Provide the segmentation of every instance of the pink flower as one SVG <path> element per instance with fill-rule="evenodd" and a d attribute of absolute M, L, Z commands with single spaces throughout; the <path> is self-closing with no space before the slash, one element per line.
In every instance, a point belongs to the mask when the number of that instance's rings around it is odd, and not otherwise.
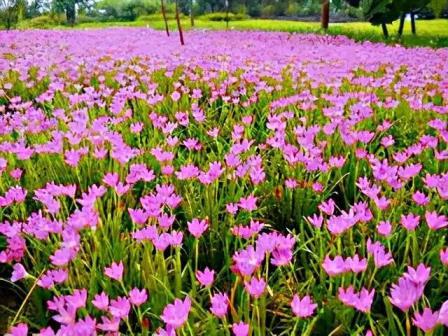
<path fill-rule="evenodd" d="M 148 296 L 146 290 L 146 289 L 139 290 L 138 288 L 133 288 L 129 293 L 129 302 L 135 306 L 139 306 L 146 302 L 148 298 Z"/>
<path fill-rule="evenodd" d="M 448 248 L 444 248 L 446 249 L 441 249 L 440 252 L 440 259 L 443 264 L 443 265 L 448 266 Z"/>
<path fill-rule="evenodd" d="M 401 215 L 401 219 L 400 223 L 409 231 L 413 231 L 419 225 L 420 217 L 421 216 L 415 215 L 411 214 L 405 215 Z"/>
<path fill-rule="evenodd" d="M 422 263 L 418 265 L 416 269 L 410 266 L 408 266 L 408 271 L 404 275 L 404 277 L 409 279 L 412 281 L 417 284 L 426 284 L 430 277 L 431 267 L 427 267 Z"/>
<path fill-rule="evenodd" d="M 11 327 L 10 331 L 4 336 L 27 336 L 28 334 L 28 327 L 25 323 L 21 323 L 13 327 Z"/>
<path fill-rule="evenodd" d="M 118 182 L 114 189 L 118 196 L 122 196 L 128 192 L 132 185 L 128 184 L 125 184 L 121 182 Z"/>
<path fill-rule="evenodd" d="M 323 212 L 329 216 L 333 215 L 335 208 L 335 202 L 331 199 L 327 200 L 329 201 L 323 202 L 321 203 L 318 208 Z"/>
<path fill-rule="evenodd" d="M 174 215 L 169 215 L 164 213 L 157 217 L 157 219 L 159 224 L 163 229 L 167 229 L 171 227 L 176 219 Z"/>
<path fill-rule="evenodd" d="M 183 232 L 173 230 L 169 236 L 169 244 L 173 247 L 179 247 L 182 245 L 183 237 Z"/>
<path fill-rule="evenodd" d="M 68 277 L 68 271 L 64 269 L 60 269 L 56 270 L 50 270 L 41 276 L 37 283 L 40 287 L 48 289 L 52 288 L 57 284 L 58 284 L 62 283 L 66 281 Z"/>
<path fill-rule="evenodd" d="M 334 276 L 347 272 L 349 269 L 346 264 L 344 260 L 341 256 L 337 256 L 332 260 L 330 256 L 328 254 L 325 258 L 324 263 L 323 261 L 322 266 L 327 274 L 330 276 Z"/>
<path fill-rule="evenodd" d="M 272 254 L 271 263 L 276 266 L 283 266 L 287 265 L 291 262 L 293 257 L 293 252 L 291 247 L 284 248 L 277 246 L 277 248 L 276 246 L 272 252 Z"/>
<path fill-rule="evenodd" d="M 203 233 L 207 230 L 208 226 L 208 222 L 206 219 L 200 220 L 196 218 L 189 222 L 188 223 L 188 229 L 191 234 L 197 239 L 201 237 Z"/>
<path fill-rule="evenodd" d="M 135 209 L 129 208 L 128 211 L 132 221 L 134 223 L 141 225 L 145 224 L 149 217 L 149 213 L 143 209 Z"/>
<path fill-rule="evenodd" d="M 428 204 L 430 200 L 428 196 L 426 196 L 423 192 L 417 191 L 413 194 L 412 198 L 416 204 L 423 206 Z"/>
<path fill-rule="evenodd" d="M 212 129 L 207 131 L 207 134 L 211 137 L 216 139 L 218 136 L 220 130 L 218 129 L 220 128 L 216 128 L 216 127 Z"/>
<path fill-rule="evenodd" d="M 378 223 L 377 229 L 378 233 L 386 237 L 390 236 L 392 230 L 392 226 L 390 222 L 388 221 L 382 221 Z"/>
<path fill-rule="evenodd" d="M 257 207 L 256 203 L 258 198 L 253 195 L 250 195 L 246 197 L 247 198 L 242 197 L 239 202 L 238 205 L 240 208 L 250 212 L 256 210 L 257 208 Z"/>
<path fill-rule="evenodd" d="M 300 318 L 305 318 L 309 317 L 313 315 L 316 308 L 317 308 L 317 304 L 314 303 L 312 299 L 308 294 L 301 299 L 298 295 L 294 295 L 291 303 L 291 307 L 294 314 L 296 316 Z"/>
<path fill-rule="evenodd" d="M 386 148 L 392 146 L 395 142 L 393 136 L 389 135 L 384 137 L 381 139 L 381 145 L 385 147 Z"/>
<path fill-rule="evenodd" d="M 340 216 L 336 216 L 334 215 L 330 216 L 330 217 L 327 222 L 327 229 L 334 235 L 339 235 L 343 233 L 355 225 L 358 219 L 356 218 L 354 213 L 353 210 L 348 213 L 343 212 Z"/>
<path fill-rule="evenodd" d="M 415 303 L 419 300 L 423 293 L 424 286 L 415 283 L 408 278 L 402 277 L 398 280 L 398 284 L 393 284 L 390 293 L 390 301 L 391 303 L 405 312 Z"/>
<path fill-rule="evenodd" d="M 60 266 L 64 266 L 68 264 L 72 259 L 75 255 L 75 253 L 72 249 L 68 248 L 62 248 L 60 249 L 55 251 L 55 252 L 51 257 L 50 255 L 50 259 L 53 265 Z"/>
<path fill-rule="evenodd" d="M 394 260 L 391 253 L 386 251 L 385 247 L 379 242 L 372 243 L 370 239 L 370 237 L 367 242 L 367 247 L 368 253 L 372 255 L 374 259 L 374 263 L 377 268 L 380 268 L 388 265 L 394 262 Z"/>
<path fill-rule="evenodd" d="M 229 301 L 227 294 L 217 293 L 212 296 L 211 301 L 211 306 L 210 310 L 216 317 L 223 318 L 227 313 Z"/>
<path fill-rule="evenodd" d="M 130 130 L 132 133 L 139 134 L 143 129 L 144 124 L 140 122 L 135 122 L 130 125 Z"/>
<path fill-rule="evenodd" d="M 439 321 L 439 314 L 438 312 L 434 312 L 429 308 L 424 308 L 424 310 L 422 314 L 418 313 L 420 312 L 415 312 L 414 317 L 412 320 L 414 324 L 415 325 L 421 329 L 426 333 L 427 333 L 434 329 L 438 323 Z"/>
<path fill-rule="evenodd" d="M 65 298 L 67 306 L 70 306 L 76 309 L 83 308 L 86 306 L 87 296 L 87 290 L 85 289 L 75 289 L 72 295 L 69 295 L 65 296 Z"/>
<path fill-rule="evenodd" d="M 350 269 L 352 272 L 357 273 L 365 271 L 367 268 L 367 259 L 363 258 L 362 260 L 358 255 L 354 255 L 353 257 L 348 257 L 345 261 L 346 267 Z"/>
<path fill-rule="evenodd" d="M 123 280 L 122 279 L 124 267 L 123 268 L 123 264 L 120 260 L 120 263 L 113 262 L 110 267 L 105 267 L 104 271 L 105 275 L 112 279 L 119 281 Z"/>
<path fill-rule="evenodd" d="M 366 288 L 362 288 L 361 292 L 358 295 L 358 301 L 355 307 L 357 309 L 362 312 L 366 313 L 370 312 L 371 306 L 372 305 L 375 292 L 375 289 L 373 289 L 369 292 Z"/>
<path fill-rule="evenodd" d="M 97 324 L 98 329 L 108 332 L 117 332 L 119 328 L 120 323 L 120 319 L 116 317 L 109 318 L 104 316 L 101 317 L 102 323 Z"/>
<path fill-rule="evenodd" d="M 193 164 L 188 164 L 180 167 L 180 170 L 175 173 L 175 174 L 179 180 L 187 180 L 195 178 L 199 175 L 200 171 L 198 167 L 197 167 Z"/>
<path fill-rule="evenodd" d="M 233 203 L 230 203 L 226 204 L 226 211 L 230 214 L 235 215 L 238 211 L 238 205 Z"/>
<path fill-rule="evenodd" d="M 286 188 L 290 189 L 294 189 L 298 186 L 298 182 L 294 179 L 290 178 L 285 180 L 285 184 Z"/>
<path fill-rule="evenodd" d="M 353 307 L 360 311 L 365 312 L 365 313 L 369 312 L 374 298 L 375 291 L 373 288 L 370 292 L 364 288 L 358 293 L 354 292 L 353 286 L 349 286 L 346 290 L 342 287 L 339 288 L 338 295 L 339 300 L 345 304 L 345 305 Z"/>
<path fill-rule="evenodd" d="M 96 294 L 93 300 L 92 299 L 92 303 L 97 309 L 105 311 L 108 309 L 109 303 L 109 299 L 106 293 L 102 292 L 101 294 Z"/>
<path fill-rule="evenodd" d="M 199 282 L 202 286 L 209 287 L 213 283 L 214 279 L 214 274 L 215 274 L 214 270 L 210 270 L 207 266 L 204 271 L 202 271 L 198 270 L 196 273 L 196 277 Z"/>
<path fill-rule="evenodd" d="M 176 102 L 181 98 L 181 94 L 177 91 L 174 91 L 171 95 L 171 99 L 175 102 Z"/>
<path fill-rule="evenodd" d="M 16 180 L 19 180 L 21 178 L 23 171 L 23 170 L 19 168 L 16 168 L 10 171 L 10 176 Z"/>
<path fill-rule="evenodd" d="M 18 263 L 15 263 L 13 267 L 13 271 L 11 277 L 11 281 L 14 282 L 18 281 L 25 278 L 29 275 L 26 271 L 22 264 Z"/>
<path fill-rule="evenodd" d="M 438 215 L 435 211 L 431 212 L 427 211 L 425 213 L 425 218 L 428 225 L 431 230 L 437 230 L 445 227 L 448 226 L 448 220 L 446 216 L 444 215 Z"/>
<path fill-rule="evenodd" d="M 187 321 L 189 312 L 191 307 L 191 301 L 188 296 L 183 301 L 179 299 L 175 299 L 174 304 L 168 304 L 164 309 L 161 318 L 167 325 L 175 329 L 179 328 Z"/>
<path fill-rule="evenodd" d="M 164 166 L 163 166 L 161 170 L 162 174 L 167 175 L 172 175 L 174 172 L 174 167 L 170 165 L 166 165 Z"/>
<path fill-rule="evenodd" d="M 116 173 L 106 173 L 103 178 L 103 182 L 107 185 L 113 188 L 118 184 L 119 180 L 119 175 Z"/>
<path fill-rule="evenodd" d="M 266 285 L 266 283 L 262 278 L 258 279 L 256 277 L 252 277 L 250 281 L 248 282 L 246 281 L 244 282 L 246 291 L 255 298 L 259 298 L 264 292 Z"/>
<path fill-rule="evenodd" d="M 244 249 L 236 252 L 233 256 L 233 260 L 235 263 L 236 270 L 243 275 L 249 276 L 259 267 L 261 263 L 264 259 L 264 251 L 260 251 L 259 249 L 255 250 L 253 246 L 251 245 Z"/>
<path fill-rule="evenodd" d="M 447 327 L 448 327 L 448 300 L 442 304 L 442 305 L 439 312 L 438 322 L 441 324 L 442 324 Z"/>
<path fill-rule="evenodd" d="M 117 299 L 113 300 L 111 300 L 109 308 L 109 311 L 112 316 L 122 319 L 126 319 L 128 317 L 131 307 L 130 302 L 127 298 L 123 297 L 118 297 Z"/>
<path fill-rule="evenodd" d="M 314 182 L 312 185 L 312 190 L 317 193 L 321 193 L 323 190 L 323 186 L 322 184 L 318 182 Z"/>
<path fill-rule="evenodd" d="M 318 214 L 314 214 L 313 216 L 306 217 L 307 221 L 316 228 L 321 228 L 323 223 L 324 218 L 323 218 L 322 214 L 316 215 Z"/>
<path fill-rule="evenodd" d="M 249 332 L 249 325 L 241 321 L 242 322 L 236 323 L 235 322 L 232 326 L 232 331 L 234 335 L 235 336 L 248 336 Z"/>

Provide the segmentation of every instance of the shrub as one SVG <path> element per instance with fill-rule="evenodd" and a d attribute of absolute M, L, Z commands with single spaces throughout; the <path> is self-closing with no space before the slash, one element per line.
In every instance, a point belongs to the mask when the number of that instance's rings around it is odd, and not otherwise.
<path fill-rule="evenodd" d="M 285 14 L 288 16 L 294 16 L 298 15 L 300 11 L 300 7 L 299 4 L 295 3 L 290 3 L 287 8 Z"/>
<path fill-rule="evenodd" d="M 247 19 L 249 17 L 245 14 L 239 14 L 220 12 L 214 12 L 216 13 L 212 13 L 201 16 L 200 19 L 207 21 L 228 21 L 226 20 L 233 21 L 239 21 Z"/>
<path fill-rule="evenodd" d="M 95 18 L 90 16 L 84 15 L 78 15 L 76 19 L 76 22 L 79 23 L 91 23 L 99 21 Z"/>
<path fill-rule="evenodd" d="M 267 17 L 274 16 L 275 14 L 275 9 L 273 5 L 266 5 L 268 6 L 264 6 L 261 10 L 261 16 L 263 17 Z"/>
<path fill-rule="evenodd" d="M 144 22 L 153 21 L 162 21 L 163 19 L 163 17 L 161 13 L 155 13 L 157 14 L 144 15 L 140 16 L 135 20 L 138 21 L 146 21 Z M 166 16 L 168 20 L 175 20 L 175 13 L 166 13 Z M 186 16 L 182 13 L 179 13 L 180 18 L 184 18 Z"/>
<path fill-rule="evenodd" d="M 32 28 L 36 29 L 40 28 L 43 29 L 47 29 L 58 25 L 62 25 L 65 23 L 65 19 L 61 16 L 55 15 L 43 15 L 30 19 L 31 20 L 26 20 L 20 23 L 19 27 L 22 28 Z"/>

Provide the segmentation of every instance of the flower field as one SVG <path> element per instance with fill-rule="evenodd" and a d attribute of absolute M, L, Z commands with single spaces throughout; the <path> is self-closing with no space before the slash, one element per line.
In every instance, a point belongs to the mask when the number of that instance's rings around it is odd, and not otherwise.
<path fill-rule="evenodd" d="M 355 43 L 346 37 L 252 32 L 187 32 L 185 46 L 181 48 L 176 37 L 148 29 L 130 29 L 0 32 L 0 277 L 0 292 L 13 303 L 0 299 L 7 332 L 13 335 L 239 335 L 447 335 L 448 329 L 448 50 Z"/>

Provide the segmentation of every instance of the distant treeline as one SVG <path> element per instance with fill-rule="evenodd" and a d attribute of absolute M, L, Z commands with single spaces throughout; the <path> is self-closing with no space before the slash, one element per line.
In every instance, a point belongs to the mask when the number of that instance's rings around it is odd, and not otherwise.
<path fill-rule="evenodd" d="M 21 20 L 37 18 L 37 23 L 45 25 L 45 20 L 52 20 L 54 24 L 68 24 L 72 25 L 77 22 L 94 21 L 132 21 L 144 16 L 149 16 L 160 13 L 161 0 L 27 0 L 0 0 L 0 24 L 8 28 L 13 27 Z M 321 14 L 323 1 L 329 3 L 330 12 L 365 20 L 370 8 L 381 8 L 392 7 L 401 2 L 409 3 L 414 0 L 177 0 L 179 9 L 182 14 L 187 16 L 206 16 L 210 20 L 225 20 L 240 19 L 248 17 L 258 18 L 267 17 L 301 17 Z M 448 17 L 447 0 L 416 0 L 424 3 L 419 10 L 419 15 L 428 18 L 441 15 Z M 174 13 L 176 0 L 163 0 L 167 15 Z M 216 15 L 209 15 L 216 12 Z M 222 13 L 226 13 L 225 17 Z"/>

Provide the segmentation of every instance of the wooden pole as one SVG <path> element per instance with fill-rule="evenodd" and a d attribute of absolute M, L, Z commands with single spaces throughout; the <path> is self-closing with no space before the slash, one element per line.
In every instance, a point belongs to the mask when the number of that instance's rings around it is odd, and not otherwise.
<path fill-rule="evenodd" d="M 175 3 L 176 20 L 179 33 L 180 42 L 182 46 L 186 43 L 184 43 L 184 38 L 182 29 L 179 15 L 179 11 L 178 0 L 176 0 Z"/>
<path fill-rule="evenodd" d="M 193 0 L 190 0 L 190 22 L 192 27 L 194 27 L 194 5 Z"/>
<path fill-rule="evenodd" d="M 161 8 L 163 19 L 165 24 L 165 28 L 167 36 L 170 36 L 168 23 L 167 19 L 166 14 L 164 3 L 164 0 L 161 0 Z"/>
<path fill-rule="evenodd" d="M 411 12 L 411 24 L 412 34 L 415 35 L 416 35 L 416 29 L 415 14 L 414 12 Z"/>
<path fill-rule="evenodd" d="M 325 31 L 328 29 L 329 25 L 330 4 L 329 0 L 322 0 L 321 19 L 321 28 L 325 30 Z"/>
<path fill-rule="evenodd" d="M 381 24 L 381 25 L 384 37 L 387 38 L 389 37 L 388 28 L 387 30 L 387 25 L 384 23 Z"/>
<path fill-rule="evenodd" d="M 398 30 L 398 35 L 401 37 L 403 33 L 404 26 L 406 15 L 406 13 L 403 13 L 400 17 L 399 29 Z"/>
<path fill-rule="evenodd" d="M 228 31 L 229 25 L 229 0 L 227 0 L 225 1 L 226 11 L 226 28 Z"/>

